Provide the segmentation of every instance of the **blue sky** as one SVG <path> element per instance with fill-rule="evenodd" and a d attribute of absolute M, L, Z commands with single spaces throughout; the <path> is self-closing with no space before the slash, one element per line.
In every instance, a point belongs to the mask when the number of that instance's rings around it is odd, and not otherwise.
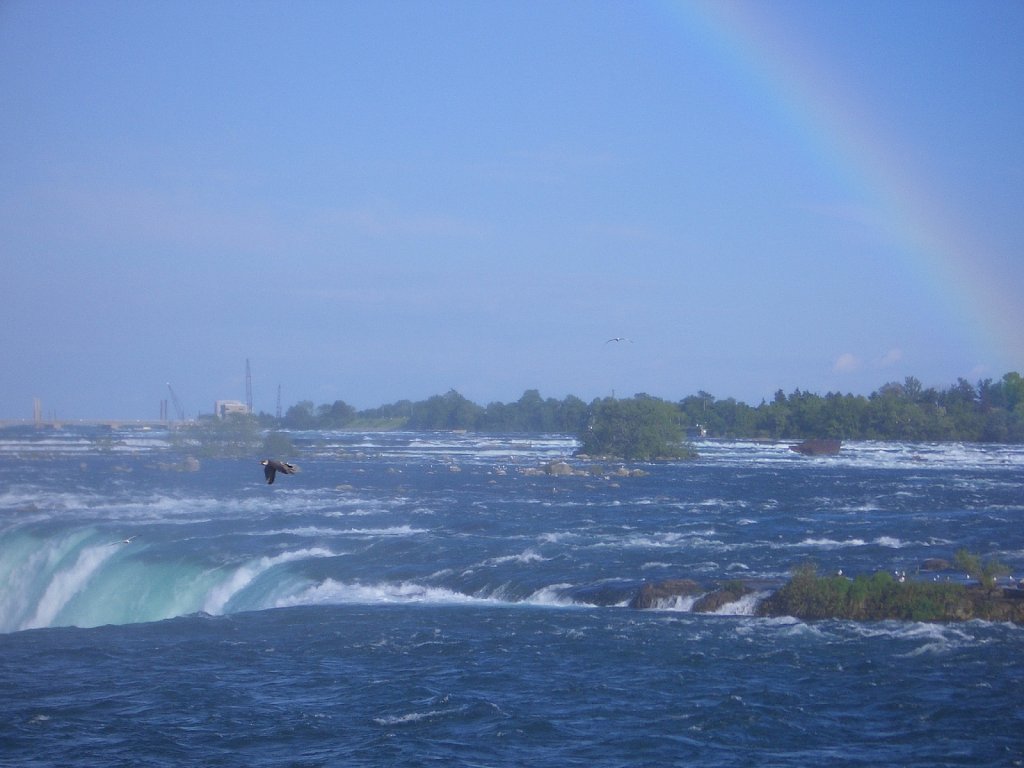
<path fill-rule="evenodd" d="M 274 412 L 279 385 L 284 403 L 346 401 L 359 409 L 456 390 L 475 402 L 513 401 L 529 388 L 549 397 L 648 394 L 675 401 L 700 390 L 757 404 L 779 389 L 862 393 L 911 375 L 934 387 L 1024 370 L 1024 48 L 1024 5 L 1012 1 L 694 3 L 677 2 L 63 2 L 8 0 L 0 6 L 0 319 L 6 332 L 0 368 L 0 418 L 31 417 L 34 396 L 57 418 L 156 418 L 171 381 L 189 416 L 212 410 L 214 400 L 245 397 L 245 362 L 251 361 L 255 409 Z"/>

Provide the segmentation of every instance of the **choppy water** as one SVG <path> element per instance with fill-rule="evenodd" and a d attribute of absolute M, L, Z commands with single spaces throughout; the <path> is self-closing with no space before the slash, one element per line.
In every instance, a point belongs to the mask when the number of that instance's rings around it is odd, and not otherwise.
<path fill-rule="evenodd" d="M 1 765 L 817 765 L 1019 765 L 1024 759 L 1024 628 L 1007 624 L 819 623 L 754 618 L 754 596 L 709 615 L 690 613 L 688 600 L 641 612 L 627 605 L 645 579 L 690 578 L 705 582 L 742 577 L 766 591 L 809 557 L 823 570 L 905 570 L 912 577 L 926 557 L 951 558 L 958 547 L 997 557 L 1024 577 L 1024 447 L 851 443 L 837 457 L 801 458 L 781 444 L 701 442 L 698 462 L 643 465 L 644 477 L 591 476 L 538 478 L 522 470 L 571 454 L 572 439 L 436 434 L 298 434 L 300 473 L 265 486 L 257 460 L 204 460 L 198 472 L 179 471 L 158 432 L 0 433 L 0 720 Z"/>

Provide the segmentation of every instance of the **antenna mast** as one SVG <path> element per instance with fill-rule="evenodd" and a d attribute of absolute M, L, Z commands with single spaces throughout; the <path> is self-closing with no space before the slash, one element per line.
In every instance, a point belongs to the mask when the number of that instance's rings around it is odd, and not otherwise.
<path fill-rule="evenodd" d="M 253 413 L 253 404 L 252 387 L 250 365 L 248 357 L 246 360 L 246 403 L 247 411 L 248 415 Z"/>
<path fill-rule="evenodd" d="M 277 390 L 276 416 L 279 421 L 282 417 L 281 396 L 281 386 L 279 383 Z"/>

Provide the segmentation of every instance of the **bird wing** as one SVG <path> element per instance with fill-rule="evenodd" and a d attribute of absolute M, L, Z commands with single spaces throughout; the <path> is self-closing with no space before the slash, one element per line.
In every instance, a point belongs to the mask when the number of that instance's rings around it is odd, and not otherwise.
<path fill-rule="evenodd" d="M 276 468 L 271 464 L 269 463 L 264 466 L 264 474 L 268 484 L 272 484 L 274 481 L 276 473 Z"/>

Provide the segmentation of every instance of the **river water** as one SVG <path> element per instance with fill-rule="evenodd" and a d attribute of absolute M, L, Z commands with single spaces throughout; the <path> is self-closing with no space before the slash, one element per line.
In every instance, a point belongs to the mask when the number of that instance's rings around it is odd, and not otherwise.
<path fill-rule="evenodd" d="M 920 572 L 927 558 L 951 559 L 959 547 L 1002 560 L 1024 578 L 1024 447 L 848 442 L 837 457 L 803 458 L 780 443 L 700 441 L 696 461 L 627 465 L 640 476 L 620 476 L 612 462 L 584 476 L 554 477 L 533 472 L 545 462 L 572 456 L 572 438 L 438 433 L 294 433 L 299 473 L 265 484 L 258 459 L 201 459 L 195 471 L 159 431 L 82 429 L 0 432 L 0 729 L 0 765 L 589 766 L 1024 765 L 1024 628 L 1007 624 L 865 623 L 756 618 L 756 603 L 803 562 L 853 575 L 887 569 L 915 578 L 964 580 L 956 571 Z M 676 577 L 708 584 L 739 578 L 755 586 L 754 594 L 713 614 L 692 613 L 692 600 L 670 600 L 641 611 L 629 605 L 643 583 Z"/>

